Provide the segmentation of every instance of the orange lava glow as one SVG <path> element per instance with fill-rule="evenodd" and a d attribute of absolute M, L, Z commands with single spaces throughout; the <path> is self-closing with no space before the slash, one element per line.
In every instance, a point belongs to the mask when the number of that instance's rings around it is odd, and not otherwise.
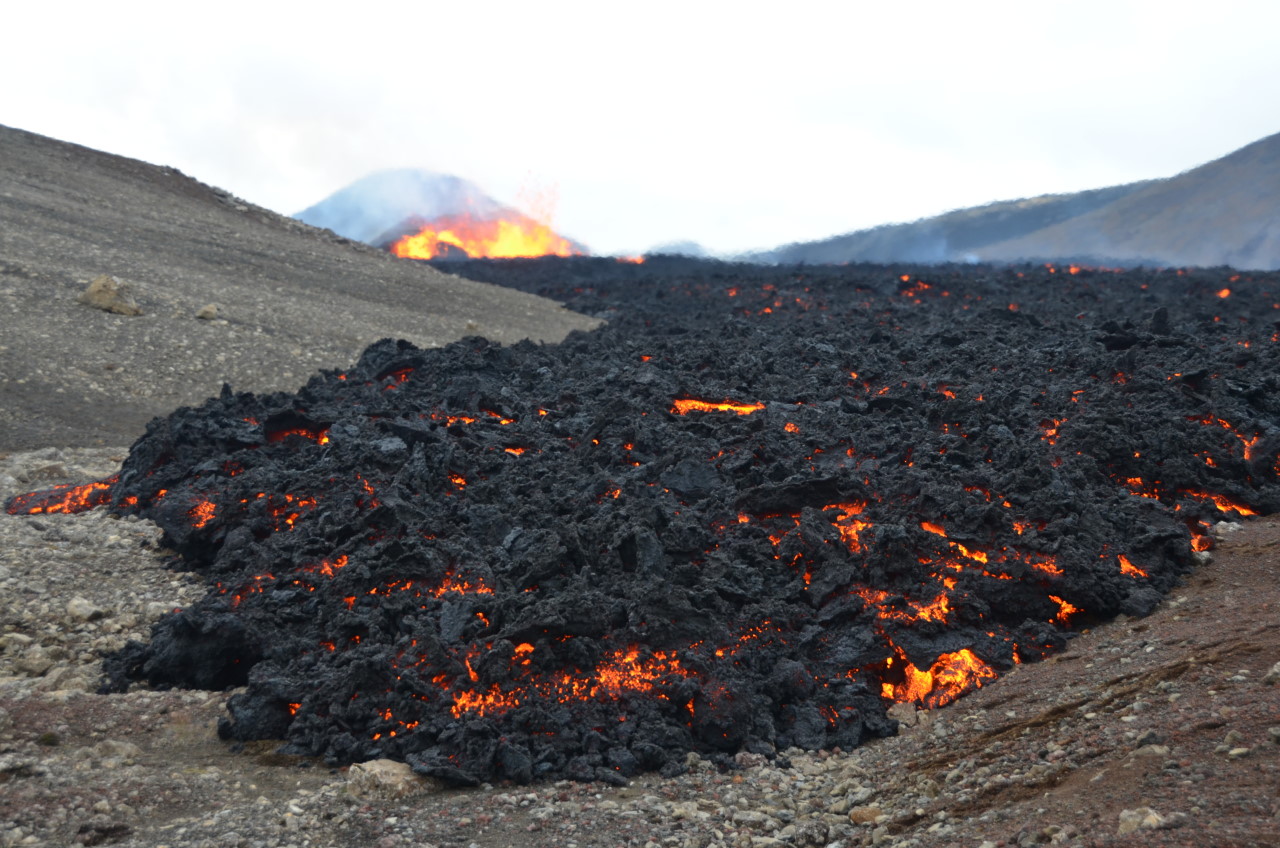
<path fill-rule="evenodd" d="M 1059 597 L 1051 594 L 1049 598 L 1059 605 L 1059 613 L 1055 616 L 1054 621 L 1064 625 L 1068 623 L 1070 616 L 1082 610 Z"/>
<path fill-rule="evenodd" d="M 12 499 L 6 510 L 10 514 L 73 514 L 87 511 L 110 501 L 110 490 L 118 482 L 119 474 L 112 477 L 82 485 L 60 485 L 49 489 L 17 496 Z"/>
<path fill-rule="evenodd" d="M 1239 503 L 1224 495 L 1187 489 L 1180 490 L 1187 496 L 1199 500 L 1209 500 L 1213 502 L 1218 510 L 1224 513 L 1234 512 L 1241 516 L 1254 516 L 1258 514 L 1254 509 Z"/>
<path fill-rule="evenodd" d="M 882 682 L 882 696 L 897 702 L 913 702 L 930 709 L 944 706 L 966 693 L 997 677 L 995 670 L 976 656 L 970 649 L 965 648 L 958 651 L 942 654 L 928 670 L 921 670 L 908 661 L 899 648 L 897 660 L 902 666 L 903 681 L 899 683 Z M 886 661 L 890 669 L 895 663 L 893 657 Z"/>
<path fill-rule="evenodd" d="M 674 399 L 671 413 L 685 415 L 691 412 L 701 412 L 730 411 L 740 415 L 748 415 L 765 408 L 765 404 L 761 402 L 751 403 L 742 403 L 726 400 L 717 402 L 688 398 Z"/>
<path fill-rule="evenodd" d="M 327 434 L 328 428 L 309 429 L 304 427 L 267 431 L 266 436 L 268 443 L 277 443 L 283 441 L 290 436 L 299 436 L 323 445 L 329 442 Z"/>
<path fill-rule="evenodd" d="M 192 521 L 192 526 L 198 529 L 204 527 L 215 517 L 217 507 L 215 503 L 206 500 L 199 503 L 190 510 L 188 514 Z"/>
<path fill-rule="evenodd" d="M 468 714 L 483 716 L 517 707 L 533 696 L 549 697 L 559 702 L 590 700 L 614 700 L 627 693 L 649 693 L 666 682 L 690 675 L 673 652 L 658 651 L 643 657 L 640 648 L 633 646 L 605 655 L 592 672 L 563 672 L 531 680 L 524 686 L 508 689 L 494 685 L 483 691 L 465 690 L 454 694 L 451 712 L 456 718 Z M 533 646 L 523 643 L 514 648 L 517 656 L 526 657 L 533 652 Z"/>
<path fill-rule="evenodd" d="M 866 507 L 866 502 L 856 502 L 828 505 L 822 508 L 823 512 L 831 510 L 840 511 L 832 522 L 839 532 L 841 539 L 852 552 L 859 553 L 865 549 L 860 537 L 861 532 L 873 526 L 871 522 L 856 518 Z"/>
<path fill-rule="evenodd" d="M 530 257 L 553 255 L 561 256 L 582 255 L 570 242 L 557 234 L 546 225 L 521 216 L 481 219 L 466 214 L 438 218 L 424 226 L 417 234 L 406 235 L 391 246 L 390 251 L 396 256 L 404 258 L 429 259 L 460 250 L 470 257 L 503 258 Z"/>
<path fill-rule="evenodd" d="M 1118 561 L 1121 569 L 1121 573 L 1130 577 L 1147 577 L 1148 573 L 1144 570 L 1133 564 L 1124 554 L 1118 555 Z"/>

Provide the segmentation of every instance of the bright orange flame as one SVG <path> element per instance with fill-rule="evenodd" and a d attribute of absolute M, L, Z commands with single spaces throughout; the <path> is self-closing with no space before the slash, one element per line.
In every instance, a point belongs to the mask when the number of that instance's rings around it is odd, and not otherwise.
<path fill-rule="evenodd" d="M 671 411 L 676 414 L 685 415 L 691 412 L 732 411 L 739 415 L 748 415 L 765 408 L 765 404 L 761 402 L 751 403 L 738 403 L 727 399 L 720 402 L 705 401 L 696 399 L 684 398 L 673 400 L 673 407 Z"/>
<path fill-rule="evenodd" d="M 1225 287 L 1217 292 L 1217 297 L 1224 299 L 1230 296 L 1232 292 L 1230 288 Z"/>
<path fill-rule="evenodd" d="M 549 226 L 521 216 L 481 219 L 465 215 L 444 216 L 426 224 L 417 234 L 405 236 L 391 246 L 390 252 L 401 258 L 428 259 L 450 252 L 450 247 L 464 251 L 468 257 L 508 258 L 553 255 L 563 256 L 582 255 L 570 242 L 555 233 Z"/>

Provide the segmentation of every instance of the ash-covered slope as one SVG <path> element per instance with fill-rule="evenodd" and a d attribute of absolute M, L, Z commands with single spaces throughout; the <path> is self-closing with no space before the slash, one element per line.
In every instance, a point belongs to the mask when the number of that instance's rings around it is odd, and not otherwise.
<path fill-rule="evenodd" d="M 786 245 L 747 257 L 758 262 L 801 263 L 1027 261 L 1123 266 L 1231 266 L 1236 268 L 1274 270 L 1280 266 L 1280 140 L 1277 133 L 1221 158 L 1170 178 L 1138 182 L 1074 193 L 1000 202 L 955 211 L 909 223 L 890 224 L 819 240 Z"/>
<path fill-rule="evenodd" d="M 318 368 L 346 365 L 370 342 L 390 334 L 426 346 L 440 345 L 469 333 L 506 341 L 528 338 L 553 341 L 594 323 L 544 300 L 453 277 L 318 230 L 240 200 L 170 169 L 110 154 L 0 126 L 0 451 L 60 445 L 127 444 L 139 435 L 150 418 L 217 393 L 223 381 L 253 392 L 292 389 Z M 76 302 L 88 282 L 106 273 L 130 284 L 143 313 L 139 317 L 110 314 Z M 215 304 L 216 320 L 196 320 L 198 311 Z"/>
<path fill-rule="evenodd" d="M 1096 257 L 1118 264 L 1159 264 L 1169 266 L 1230 266 L 1247 269 L 1280 270 L 1280 133 L 1169 179 L 1158 181 L 1091 212 L 1016 239 L 984 247 L 976 252 L 985 260 L 1009 260 Z"/>
<path fill-rule="evenodd" d="M 1027 235 L 1096 210 L 1148 186 L 1151 182 L 1139 182 L 1094 190 L 997 202 L 954 211 L 908 223 L 889 224 L 814 241 L 791 244 L 750 256 L 752 260 L 784 264 L 805 263 L 837 264 L 865 262 L 938 263 L 968 261 L 982 253 L 987 246 Z"/>
<path fill-rule="evenodd" d="M 370 347 L 351 370 L 318 375 L 299 394 L 225 395 L 153 423 L 116 480 L 68 495 L 14 501 L 12 511 L 79 499 L 154 517 L 190 566 L 208 576 L 210 595 L 158 624 L 150 645 L 130 648 L 114 664 L 116 681 L 248 689 L 230 701 L 229 738 L 286 738 L 290 750 L 347 762 L 389 755 L 456 782 L 549 777 L 618 780 L 641 769 L 680 770 L 684 754 L 850 745 L 893 730 L 885 709 L 896 700 L 937 706 L 1060 644 L 1071 628 L 1117 614 L 1145 614 L 1209 544 L 1209 524 L 1280 507 L 1277 277 L 1224 279 L 1214 274 L 1051 274 L 1046 270 L 907 273 L 870 268 L 793 271 L 655 259 L 641 267 L 600 260 L 475 263 L 467 268 L 617 314 L 609 326 L 558 345 L 501 347 L 473 338 L 430 352 L 388 341 Z"/>

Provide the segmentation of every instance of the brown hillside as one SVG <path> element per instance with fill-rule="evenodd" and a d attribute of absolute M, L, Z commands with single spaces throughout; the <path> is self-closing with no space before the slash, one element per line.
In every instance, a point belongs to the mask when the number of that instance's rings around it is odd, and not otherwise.
<path fill-rule="evenodd" d="M 1091 257 L 1121 263 L 1212 266 L 1229 265 L 1244 269 L 1280 269 L 1280 133 L 1253 143 L 1224 157 L 1165 180 L 1158 181 L 1101 208 L 1021 237 L 988 246 L 976 251 L 985 260 L 1004 260 Z"/>

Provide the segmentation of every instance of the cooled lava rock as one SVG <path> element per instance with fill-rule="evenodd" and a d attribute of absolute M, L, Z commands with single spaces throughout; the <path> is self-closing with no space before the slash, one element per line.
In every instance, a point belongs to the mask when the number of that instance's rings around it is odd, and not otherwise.
<path fill-rule="evenodd" d="M 349 371 L 320 373 L 296 394 L 224 394 L 151 423 L 116 477 L 91 490 L 14 500 L 9 509 L 51 509 L 73 497 L 154 518 L 185 565 L 206 575 L 211 591 L 198 604 L 163 618 L 148 645 L 132 644 L 108 664 L 116 686 L 241 687 L 220 730 L 227 739 L 284 739 L 288 751 L 345 763 L 389 756 L 456 783 L 562 777 L 619 781 L 641 770 L 681 771 L 688 750 L 713 755 L 855 745 L 896 729 L 885 711 L 895 700 L 935 707 L 1061 645 L 1077 625 L 1149 612 L 1209 545 L 1211 523 L 1277 509 L 1278 277 L 1217 272 L 1099 272 L 1037 269 L 768 268 L 656 259 L 639 266 L 592 259 L 465 264 L 467 274 L 558 296 L 612 323 L 554 346 L 494 344 L 475 337 L 433 351 L 386 339 L 371 346 Z"/>

